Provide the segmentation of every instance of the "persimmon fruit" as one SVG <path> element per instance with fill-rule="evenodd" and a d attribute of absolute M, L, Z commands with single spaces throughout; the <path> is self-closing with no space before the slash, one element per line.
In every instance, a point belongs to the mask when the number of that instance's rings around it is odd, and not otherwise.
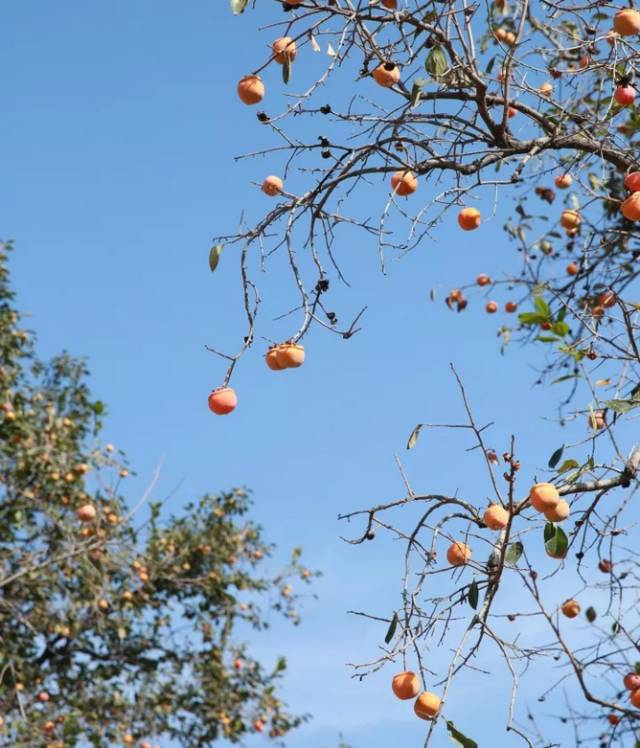
<path fill-rule="evenodd" d="M 414 711 L 416 715 L 422 719 L 433 719 L 439 712 L 441 705 L 441 699 L 435 694 L 431 692 L 422 692 L 417 698 L 414 705 Z"/>
<path fill-rule="evenodd" d="M 290 37 L 286 36 L 275 39 L 272 45 L 272 50 L 275 62 L 282 65 L 286 60 L 288 58 L 290 62 L 293 62 L 297 53 L 297 49 L 295 41 Z"/>
<path fill-rule="evenodd" d="M 247 105 L 254 105 L 258 103 L 264 98 L 265 92 L 265 87 L 260 77 L 252 74 L 242 78 L 237 85 L 237 94 L 242 102 Z"/>
<path fill-rule="evenodd" d="M 505 508 L 498 504 L 492 504 L 484 511 L 483 520 L 484 524 L 491 530 L 499 530 L 503 529 L 507 526 L 509 519 L 509 513 Z"/>
<path fill-rule="evenodd" d="M 546 519 L 550 522 L 561 522 L 568 518 L 570 514 L 570 507 L 567 501 L 561 499 L 554 507 L 544 512 Z"/>
<path fill-rule="evenodd" d="M 615 14 L 613 22 L 613 28 L 616 33 L 622 36 L 629 36 L 637 34 L 640 32 L 640 13 L 633 9 L 628 8 L 620 11 Z"/>
<path fill-rule="evenodd" d="M 480 225 L 481 221 L 481 215 L 479 210 L 475 208 L 463 208 L 458 215 L 458 223 L 462 229 L 468 231 L 477 229 Z"/>
<path fill-rule="evenodd" d="M 305 357 L 305 351 L 302 345 L 291 343 L 284 343 L 277 347 L 277 362 L 280 364 L 281 368 L 298 368 L 304 363 Z"/>
<path fill-rule="evenodd" d="M 529 499 L 534 509 L 542 514 L 555 508 L 560 501 L 560 497 L 555 486 L 551 483 L 541 482 L 532 486 L 529 493 Z"/>
<path fill-rule="evenodd" d="M 225 415 L 230 413 L 237 407 L 237 396 L 234 389 L 229 387 L 222 387 L 216 389 L 211 392 L 208 398 L 208 404 L 211 411 L 217 415 Z"/>
<path fill-rule="evenodd" d="M 266 177 L 263 183 L 261 188 L 262 192 L 269 196 L 274 197 L 281 193 L 283 189 L 283 182 L 281 178 L 277 176 L 271 175 Z"/>
<path fill-rule="evenodd" d="M 402 700 L 406 700 L 416 697 L 420 690 L 420 682 L 418 676 L 413 672 L 409 671 L 405 671 L 394 676 L 392 680 L 392 690 L 396 697 Z"/>
<path fill-rule="evenodd" d="M 388 88 L 398 83 L 400 79 L 400 70 L 398 66 L 391 62 L 387 62 L 380 65 L 373 70 L 372 75 L 374 79 L 380 86 Z"/>
<path fill-rule="evenodd" d="M 391 178 L 391 185 L 394 192 L 400 196 L 407 196 L 414 193 L 417 190 L 418 182 L 417 178 L 413 172 L 406 170 L 400 170 L 393 174 Z"/>
<path fill-rule="evenodd" d="M 564 602 L 561 607 L 561 611 L 564 616 L 571 619 L 577 617 L 581 611 L 581 607 L 579 603 L 574 599 L 569 599 Z"/>
<path fill-rule="evenodd" d="M 622 202 L 620 209 L 625 218 L 632 221 L 640 220 L 640 192 L 634 192 Z"/>
<path fill-rule="evenodd" d="M 461 566 L 466 565 L 471 558 L 472 554 L 471 550 L 468 545 L 460 541 L 456 541 L 447 549 L 447 560 L 451 566 Z"/>

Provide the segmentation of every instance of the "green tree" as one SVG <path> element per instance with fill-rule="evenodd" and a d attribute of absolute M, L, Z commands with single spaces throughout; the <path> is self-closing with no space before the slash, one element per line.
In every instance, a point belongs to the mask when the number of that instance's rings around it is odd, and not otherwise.
<path fill-rule="evenodd" d="M 143 522 L 138 511 L 126 503 L 123 488 L 129 471 L 123 455 L 99 440 L 105 405 L 91 397 L 85 364 L 64 353 L 46 364 L 35 356 L 32 335 L 21 327 L 21 317 L 14 307 L 7 264 L 11 243 L 0 246 L 0 716 L 0 744 L 17 748 L 127 745 L 150 746 L 152 740 L 168 736 L 184 746 L 208 746 L 225 737 L 235 743 L 251 730 L 279 739 L 306 718 L 289 714 L 276 689 L 286 667 L 284 658 L 269 664 L 255 660 L 239 634 L 266 628 L 265 611 L 276 610 L 297 625 L 299 598 L 292 583 L 307 584 L 315 574 L 300 564 L 300 549 L 294 549 L 290 563 L 273 577 L 262 569 L 274 549 L 247 516 L 250 504 L 247 492 L 240 489 L 208 495 L 186 506 L 181 516 L 164 516 L 160 503 L 150 503 Z"/>

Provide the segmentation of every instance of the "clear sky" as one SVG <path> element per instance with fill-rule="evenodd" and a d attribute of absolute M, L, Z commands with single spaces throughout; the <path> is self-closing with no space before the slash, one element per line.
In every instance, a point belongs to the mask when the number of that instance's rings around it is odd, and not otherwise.
<path fill-rule="evenodd" d="M 164 459 L 157 498 L 175 490 L 169 505 L 174 511 L 197 493 L 242 484 L 254 489 L 256 517 L 284 553 L 301 543 L 307 564 L 325 573 L 316 586 L 319 600 L 305 605 L 303 625 L 295 629 L 278 622 L 254 644 L 266 660 L 284 653 L 291 664 L 284 691 L 293 709 L 312 712 L 314 720 L 289 741 L 292 748 L 333 746 L 340 731 L 355 747 L 420 746 L 425 726 L 389 694 L 390 667 L 360 683 L 345 664 L 376 658 L 385 627 L 346 614 L 353 609 L 387 617 L 398 601 L 403 548 L 383 538 L 357 548 L 341 543 L 337 513 L 399 496 L 404 492 L 393 458 L 399 452 L 416 490 L 463 494 L 484 504 L 490 488 L 477 455 L 463 452 L 471 444 L 459 434 L 425 434 L 413 453 L 403 452 L 407 437 L 417 421 L 460 421 L 464 416 L 448 364 L 454 362 L 464 380 L 479 421 L 495 421 L 489 442 L 501 452 L 513 432 L 518 436 L 524 487 L 558 444 L 555 426 L 544 420 L 556 396 L 533 387 L 535 353 L 513 346 L 501 357 L 496 332 L 500 320 L 483 313 L 478 300 L 461 316 L 450 312 L 441 301 L 446 292 L 482 271 L 498 276 L 511 251 L 501 228 L 501 217 L 490 219 L 471 238 L 458 231 L 452 214 L 426 243 L 380 274 L 375 243 L 363 234 L 342 249 L 353 289 L 339 294 L 341 319 L 368 303 L 363 332 L 347 341 L 318 330 L 306 337 L 307 361 L 302 369 L 273 374 L 263 365 L 263 341 L 241 362 L 233 381 L 241 402 L 232 417 L 216 418 L 207 411 L 206 395 L 223 377 L 224 363 L 204 350 L 205 344 L 232 348 L 243 333 L 235 249 L 226 251 L 213 277 L 206 266 L 211 236 L 235 230 L 242 209 L 255 218 L 271 204 L 252 183 L 278 171 L 277 159 L 236 162 L 232 158 L 266 139 L 252 111 L 236 101 L 235 81 L 259 62 L 274 33 L 256 29 L 266 12 L 233 18 L 225 0 L 118 0 L 95 2 L 23 0 L 2 5 L 0 157 L 3 236 L 17 239 L 13 270 L 21 309 L 30 311 L 43 356 L 66 348 L 89 359 L 94 393 L 109 404 L 106 437 L 127 451 L 139 474 L 129 484 L 132 500 L 144 489 L 160 459 Z M 474 674 L 466 689 L 453 689 L 446 714 L 482 744 L 504 721 L 507 680 Z M 290 282 L 276 268 L 259 282 L 268 296 L 259 333 L 273 337 L 293 330 L 269 320 L 292 306 Z M 280 86 L 274 73 L 267 73 L 275 108 Z M 438 288 L 439 303 L 428 302 L 430 287 Z M 389 193 L 380 185 L 380 207 Z M 346 76 L 344 94 L 355 83 Z"/>

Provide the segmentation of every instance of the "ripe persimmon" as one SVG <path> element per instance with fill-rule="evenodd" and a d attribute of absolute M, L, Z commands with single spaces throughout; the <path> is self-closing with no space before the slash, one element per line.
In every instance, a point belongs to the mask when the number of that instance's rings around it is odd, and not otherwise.
<path fill-rule="evenodd" d="M 498 306 L 497 302 L 493 301 L 488 301 L 485 306 L 485 309 L 487 313 L 492 314 L 498 311 Z"/>
<path fill-rule="evenodd" d="M 285 343 L 277 346 L 277 362 L 280 364 L 281 368 L 297 368 L 301 366 L 305 359 L 305 353 L 304 348 L 302 345 L 291 343 Z"/>
<path fill-rule="evenodd" d="M 623 108 L 632 104 L 636 96 L 636 89 L 630 85 L 618 85 L 614 92 L 614 100 Z"/>
<path fill-rule="evenodd" d="M 436 694 L 429 692 L 423 692 L 417 698 L 414 705 L 414 711 L 416 715 L 422 719 L 433 719 L 439 712 L 441 705 L 441 699 Z"/>
<path fill-rule="evenodd" d="M 628 36 L 640 33 L 640 13 L 633 9 L 628 8 L 620 11 L 615 14 L 613 22 L 614 31 L 621 36 Z"/>
<path fill-rule="evenodd" d="M 407 196 L 415 192 L 418 186 L 418 181 L 416 176 L 410 170 L 400 170 L 393 174 L 391 178 L 391 185 L 394 192 L 400 196 Z"/>
<path fill-rule="evenodd" d="M 579 211 L 567 209 L 562 212 L 560 219 L 560 223 L 563 228 L 570 230 L 575 229 L 580 225 L 581 219 L 580 214 L 577 212 Z"/>
<path fill-rule="evenodd" d="M 470 547 L 461 541 L 454 541 L 447 551 L 447 560 L 451 566 L 463 566 L 471 559 L 472 553 Z"/>
<path fill-rule="evenodd" d="M 566 271 L 568 275 L 573 276 L 577 275 L 579 271 L 579 267 L 578 263 L 574 262 L 572 262 L 567 265 Z"/>
<path fill-rule="evenodd" d="M 95 519 L 97 514 L 95 506 L 91 504 L 86 504 L 79 507 L 76 512 L 76 516 L 80 522 L 90 522 Z"/>
<path fill-rule="evenodd" d="M 233 388 L 227 387 L 221 387 L 212 391 L 208 398 L 208 405 L 211 411 L 218 415 L 225 415 L 230 413 L 237 407 L 237 396 Z"/>
<path fill-rule="evenodd" d="M 475 208 L 463 208 L 458 215 L 458 223 L 462 229 L 467 231 L 477 229 L 481 222 L 481 215 L 479 210 Z"/>
<path fill-rule="evenodd" d="M 397 8 L 397 0 L 381 0 L 381 5 L 387 9 L 390 10 L 396 10 Z"/>
<path fill-rule="evenodd" d="M 381 64 L 373 70 L 372 75 L 375 81 L 382 87 L 390 87 L 398 83 L 400 79 L 400 69 L 395 63 L 389 62 Z"/>
<path fill-rule="evenodd" d="M 557 188 L 562 189 L 566 189 L 571 186 L 573 180 L 570 174 L 564 172 L 564 174 L 556 176 L 554 181 Z"/>
<path fill-rule="evenodd" d="M 606 559 L 601 559 L 598 565 L 599 570 L 603 573 L 607 573 L 608 574 L 612 572 L 613 568 L 613 564 L 610 560 Z"/>
<path fill-rule="evenodd" d="M 484 511 L 483 520 L 484 524 L 491 530 L 499 530 L 503 529 L 507 526 L 509 519 L 509 513 L 505 508 L 498 504 L 492 504 Z"/>
<path fill-rule="evenodd" d="M 564 616 L 568 618 L 574 618 L 578 616 L 581 610 L 580 604 L 574 599 L 569 599 L 564 602 L 561 607 L 561 610 Z"/>
<path fill-rule="evenodd" d="M 640 710 L 640 689 L 637 689 L 631 692 L 630 700 L 634 707 L 635 707 Z"/>
<path fill-rule="evenodd" d="M 251 74 L 244 77 L 240 80 L 237 86 L 237 93 L 242 102 L 248 105 L 254 105 L 258 103 L 264 98 L 265 90 L 264 84 L 259 76 Z"/>
<path fill-rule="evenodd" d="M 626 189 L 632 192 L 640 191 L 640 171 L 635 171 L 626 175 L 624 181 L 624 185 Z"/>
<path fill-rule="evenodd" d="M 606 427 L 605 415 L 602 410 L 598 410 L 589 413 L 588 419 L 588 423 L 589 427 L 593 430 L 600 430 Z"/>
<path fill-rule="evenodd" d="M 620 721 L 620 717 L 614 713 L 610 713 L 607 718 L 609 723 L 614 726 L 618 724 Z"/>
<path fill-rule="evenodd" d="M 640 220 L 640 192 L 634 192 L 622 202 L 620 209 L 625 218 L 632 221 Z"/>
<path fill-rule="evenodd" d="M 598 298 L 598 304 L 605 308 L 610 308 L 615 306 L 617 300 L 616 295 L 612 290 L 608 290 L 601 293 Z"/>
<path fill-rule="evenodd" d="M 627 690 L 634 691 L 640 689 L 640 674 L 634 672 L 630 672 L 625 676 L 623 681 L 624 685 Z"/>
<path fill-rule="evenodd" d="M 482 287 L 487 285 L 491 283 L 491 278 L 487 275 L 483 273 L 480 273 L 476 278 L 476 283 L 477 285 Z"/>
<path fill-rule="evenodd" d="M 560 497 L 555 486 L 551 483 L 541 482 L 532 486 L 529 493 L 529 499 L 534 509 L 542 514 L 555 508 L 560 501 Z"/>
<path fill-rule="evenodd" d="M 409 671 L 405 671 L 394 676 L 392 680 L 392 690 L 396 697 L 403 700 L 414 698 L 420 692 L 420 682 L 418 676 L 413 672 Z"/>
<path fill-rule="evenodd" d="M 507 109 L 507 114 L 508 118 L 511 118 L 517 115 L 518 111 L 517 109 L 511 106 L 510 105 Z"/>
<path fill-rule="evenodd" d="M 289 61 L 293 62 L 297 53 L 297 49 L 295 41 L 290 36 L 276 38 L 272 44 L 272 50 L 275 62 L 282 65 L 288 57 Z"/>
<path fill-rule="evenodd" d="M 517 305 L 516 303 L 512 301 L 508 301 L 505 305 L 505 311 L 508 313 L 514 313 L 517 309 Z"/>
<path fill-rule="evenodd" d="M 273 175 L 269 175 L 271 176 L 266 177 L 263 183 L 261 188 L 262 192 L 271 197 L 276 196 L 282 192 L 283 187 L 283 183 L 282 179 Z"/>
<path fill-rule="evenodd" d="M 546 519 L 550 522 L 561 522 L 568 518 L 570 514 L 570 507 L 567 501 L 561 499 L 554 507 L 544 512 Z"/>
<path fill-rule="evenodd" d="M 278 352 L 279 346 L 275 345 L 269 348 L 265 356 L 265 360 L 268 367 L 272 370 L 282 370 L 286 367 L 281 364 L 278 359 Z"/>
<path fill-rule="evenodd" d="M 550 82 L 545 82 L 538 87 L 538 91 L 541 95 L 545 96 L 549 96 L 553 91 L 553 84 Z"/>

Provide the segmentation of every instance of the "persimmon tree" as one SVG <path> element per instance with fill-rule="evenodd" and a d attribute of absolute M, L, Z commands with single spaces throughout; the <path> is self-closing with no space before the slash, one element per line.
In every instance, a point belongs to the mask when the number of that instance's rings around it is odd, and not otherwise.
<path fill-rule="evenodd" d="M 406 495 L 344 514 L 342 519 L 363 522 L 352 543 L 370 542 L 382 531 L 405 541 L 405 573 L 381 657 L 355 668 L 359 678 L 386 665 L 408 673 L 394 690 L 405 696 L 427 691 L 416 702 L 417 715 L 430 719 L 425 746 L 444 728 L 465 747 L 476 744 L 456 729 L 455 703 L 446 703 L 451 684 L 482 664 L 486 650 L 497 651 L 512 684 L 504 721 L 514 743 L 545 746 L 556 742 L 518 700 L 523 677 L 540 677 L 539 699 L 570 687 L 563 721 L 571 725 L 561 743 L 639 744 L 640 682 L 632 676 L 638 657 L 637 537 L 633 528 L 640 451 L 626 425 L 640 403 L 637 288 L 640 208 L 640 173 L 636 157 L 640 121 L 634 103 L 640 14 L 634 9 L 597 2 L 514 0 L 483 2 L 309 0 L 253 6 L 245 0 L 231 0 L 239 24 L 251 23 L 251 11 L 266 17 L 267 52 L 239 74 L 238 95 L 243 103 L 257 107 L 257 127 L 269 129 L 273 143 L 241 157 L 270 165 L 258 180 L 273 206 L 254 221 L 245 215 L 238 233 L 216 237 L 210 257 L 212 269 L 235 248 L 239 261 L 248 327 L 238 354 L 210 349 L 227 360 L 224 388 L 259 333 L 269 340 L 269 327 L 258 327 L 258 273 L 283 254 L 291 279 L 291 298 L 282 301 L 282 314 L 292 321 L 286 347 L 301 351 L 306 333 L 315 326 L 349 339 L 367 319 L 361 312 L 345 326 L 330 299 L 334 287 L 345 282 L 340 262 L 344 244 L 371 247 L 371 262 L 385 263 L 459 231 L 469 231 L 478 242 L 478 270 L 443 297 L 455 312 L 495 314 L 501 347 L 516 340 L 528 345 L 539 374 L 536 382 L 557 392 L 558 443 L 549 449 L 548 465 L 529 465 L 518 453 L 517 435 L 499 448 L 492 443 L 488 424 L 478 417 L 454 368 L 466 420 L 449 424 L 419 424 L 410 436 L 407 448 L 415 447 L 421 430 L 448 428 L 471 435 L 472 457 L 479 454 L 492 493 L 484 499 L 414 490 L 403 470 Z M 505 247 L 497 276 L 486 275 L 482 238 L 488 220 L 501 221 Z M 544 593 L 561 574 L 570 589 L 562 599 Z M 565 632 L 577 614 L 590 625 L 579 637 Z M 280 369 L 282 345 L 267 351 L 267 365 Z M 561 430 L 580 423 L 584 431 L 571 443 Z M 519 633 L 530 624 L 539 635 L 521 646 Z M 446 665 L 433 658 L 442 647 L 453 654 Z M 543 670 L 549 660 L 559 664 L 555 676 Z M 306 187 L 295 194 L 286 187 L 292 180 Z"/>
<path fill-rule="evenodd" d="M 100 440 L 104 405 L 90 395 L 85 364 L 64 353 L 47 363 L 36 358 L 32 337 L 14 306 L 7 265 L 10 242 L 0 249 L 0 744 L 17 748 L 132 745 L 142 748 L 171 737 L 175 744 L 191 747 L 241 741 L 248 732 L 261 732 L 278 741 L 305 718 L 289 714 L 277 690 L 287 662 L 282 658 L 260 663 L 245 642 L 251 630 L 264 630 L 271 610 L 299 623 L 300 590 L 315 575 L 300 563 L 300 549 L 294 549 L 290 564 L 274 575 L 264 568 L 273 552 L 258 526 L 247 518 L 251 499 L 242 488 L 208 495 L 187 505 L 179 515 L 169 515 L 163 501 L 151 500 L 153 483 L 143 497 L 126 497 L 128 467 L 123 453 Z"/>

